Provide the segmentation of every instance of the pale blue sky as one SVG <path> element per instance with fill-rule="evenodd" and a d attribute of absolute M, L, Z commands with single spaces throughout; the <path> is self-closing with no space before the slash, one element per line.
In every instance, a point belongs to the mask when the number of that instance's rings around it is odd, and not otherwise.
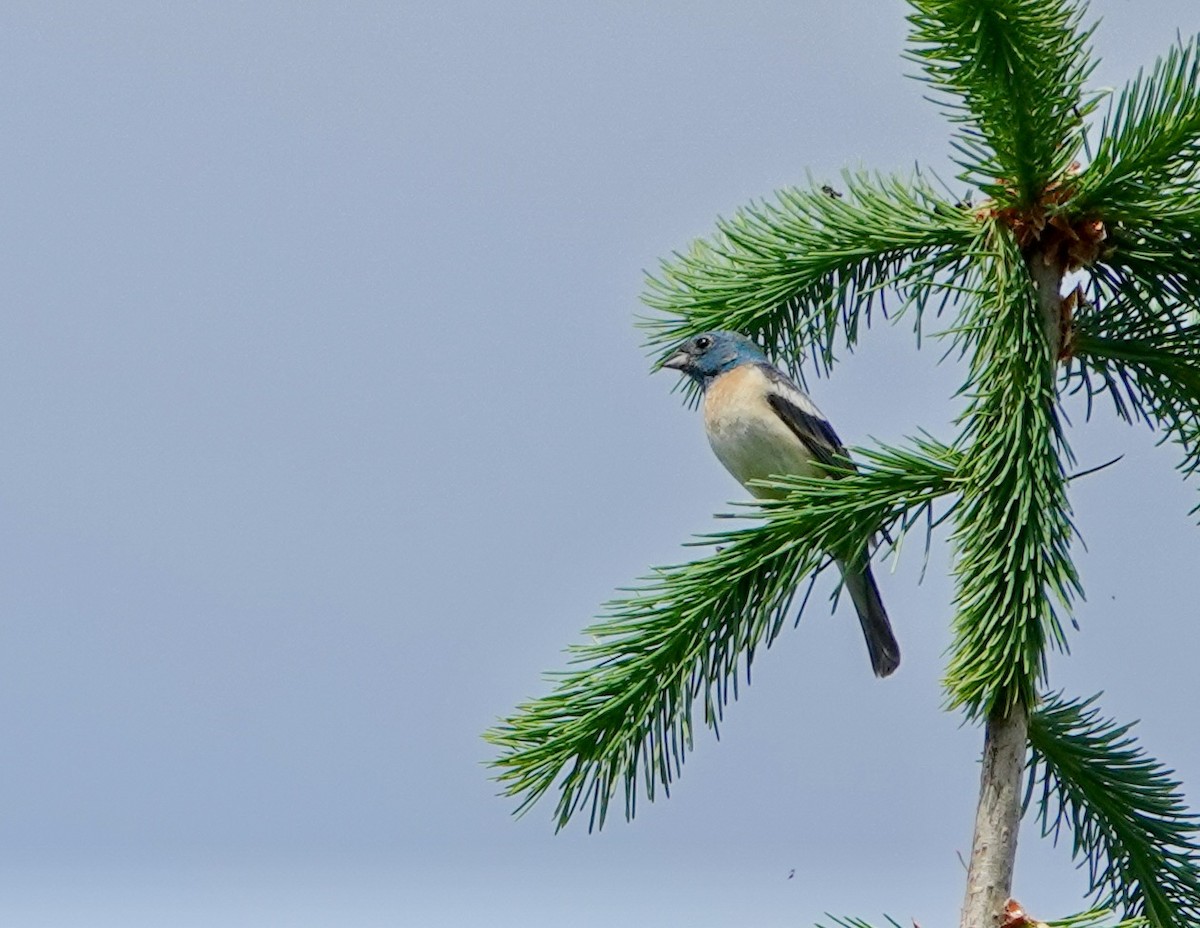
<path fill-rule="evenodd" d="M 826 911 L 947 925 L 957 915 L 976 787 L 979 734 L 940 709 L 951 590 L 940 545 L 921 587 L 916 552 L 879 578 L 906 655 L 894 679 L 873 680 L 853 618 L 820 602 L 765 656 L 717 742 L 704 732 L 672 796 L 597 834 L 552 832 L 549 802 L 517 822 L 486 776 L 481 730 L 543 684 L 603 600 L 654 564 L 678 561 L 681 543 L 744 494 L 709 454 L 698 420 L 647 367 L 633 323 L 644 271 L 749 199 L 791 182 L 835 180 L 840 167 L 947 169 L 947 128 L 901 59 L 904 5 L 897 0 L 781 3 L 102 4 L 6 3 L 0 13 L 0 242 L 6 310 L 1 335 L 0 742 L 0 921 L 23 926 L 113 926 L 810 925 Z M 1200 535 L 1187 513 L 1197 498 L 1172 469 L 1178 455 L 1102 411 L 1090 426 L 1073 405 L 1079 466 L 1126 458 L 1073 488 L 1086 590 L 1071 660 L 1054 659 L 1052 685 L 1102 699 L 1200 794 L 1194 590 Z M 900 328 L 879 327 L 814 395 L 850 444 L 948 431 L 959 375 Z M 1117 85 L 1200 20 L 1193 0 L 1103 0 L 1096 85 Z M 1053 917 L 1077 908 L 1083 877 L 1029 828 L 1021 850 L 1017 892 L 1035 915 Z"/>

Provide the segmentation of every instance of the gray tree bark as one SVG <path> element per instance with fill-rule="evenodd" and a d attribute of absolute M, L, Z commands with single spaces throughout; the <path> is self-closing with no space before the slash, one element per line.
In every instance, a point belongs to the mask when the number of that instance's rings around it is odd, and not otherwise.
<path fill-rule="evenodd" d="M 1004 714 L 993 715 L 987 722 L 981 774 L 981 785 L 965 899 L 960 924 L 961 928 L 996 928 L 1000 923 L 1005 905 L 1011 894 L 1021 810 L 1022 788 L 1027 748 L 1028 711 L 1021 705 Z"/>

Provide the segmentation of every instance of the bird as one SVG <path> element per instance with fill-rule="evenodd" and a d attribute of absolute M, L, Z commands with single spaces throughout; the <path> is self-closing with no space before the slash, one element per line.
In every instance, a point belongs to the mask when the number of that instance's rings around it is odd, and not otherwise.
<path fill-rule="evenodd" d="M 660 365 L 691 377 L 703 393 L 703 419 L 710 446 L 721 463 L 755 498 L 781 498 L 783 492 L 753 482 L 781 476 L 838 477 L 853 465 L 837 433 L 809 397 L 783 372 L 771 364 L 763 350 L 746 335 L 731 331 L 706 331 L 685 341 Z M 900 650 L 865 552 L 849 561 L 838 559 L 843 581 L 858 615 L 875 675 L 884 678 L 895 671 L 900 662 Z"/>

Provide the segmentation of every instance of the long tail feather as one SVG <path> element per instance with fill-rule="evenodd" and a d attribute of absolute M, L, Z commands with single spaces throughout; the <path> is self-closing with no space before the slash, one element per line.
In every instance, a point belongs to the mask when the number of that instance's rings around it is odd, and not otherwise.
<path fill-rule="evenodd" d="M 857 612 L 868 649 L 873 670 L 877 677 L 886 677 L 896 670 L 900 661 L 900 650 L 870 567 L 851 571 L 842 564 L 845 585 Z"/>

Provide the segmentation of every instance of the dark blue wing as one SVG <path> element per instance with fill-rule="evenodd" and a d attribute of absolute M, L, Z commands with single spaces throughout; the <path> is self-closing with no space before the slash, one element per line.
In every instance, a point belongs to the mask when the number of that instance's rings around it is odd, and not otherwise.
<path fill-rule="evenodd" d="M 835 471 L 851 466 L 846 450 L 833 428 L 811 401 L 785 374 L 768 364 L 759 364 L 772 386 L 767 398 L 768 403 L 780 418 L 805 446 L 817 462 Z"/>

